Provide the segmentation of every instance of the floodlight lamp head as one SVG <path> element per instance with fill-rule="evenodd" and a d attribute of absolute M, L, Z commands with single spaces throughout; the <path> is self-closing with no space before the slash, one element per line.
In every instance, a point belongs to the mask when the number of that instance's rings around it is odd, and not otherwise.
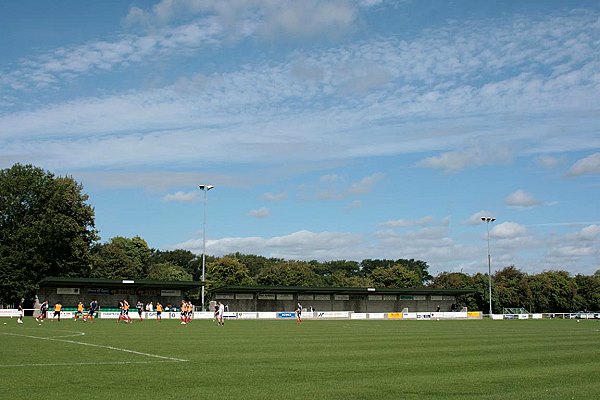
<path fill-rule="evenodd" d="M 202 184 L 198 186 L 199 188 L 199 189 L 208 191 L 209 190 L 215 187 L 212 185 L 204 185 Z"/>

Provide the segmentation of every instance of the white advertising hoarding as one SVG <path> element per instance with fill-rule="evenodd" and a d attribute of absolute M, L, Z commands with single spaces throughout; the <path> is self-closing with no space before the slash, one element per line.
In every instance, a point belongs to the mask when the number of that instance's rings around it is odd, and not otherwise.
<path fill-rule="evenodd" d="M 164 297 L 170 297 L 168 296 L 175 297 L 181 297 L 181 290 L 161 290 L 161 296 Z"/>
<path fill-rule="evenodd" d="M 80 293 L 80 288 L 64 288 L 58 287 L 57 290 L 57 294 L 62 295 L 79 295 Z"/>

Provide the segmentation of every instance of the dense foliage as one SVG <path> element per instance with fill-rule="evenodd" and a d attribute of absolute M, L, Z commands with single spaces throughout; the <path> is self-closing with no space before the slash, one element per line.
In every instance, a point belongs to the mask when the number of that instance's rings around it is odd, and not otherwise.
<path fill-rule="evenodd" d="M 200 280 L 203 259 L 189 251 L 180 249 L 165 251 L 150 248 L 142 237 L 127 238 L 118 236 L 100 244 L 94 226 L 94 210 L 86 202 L 89 198 L 72 178 L 57 177 L 36 167 L 16 164 L 12 168 L 0 171 L 0 304 L 16 304 L 21 297 L 31 298 L 42 278 L 52 276 L 73 276 L 117 279 L 186 280 Z M 474 288 L 475 293 L 459 297 L 458 303 L 472 309 L 488 311 L 488 275 L 479 273 L 471 275 L 453 272 L 443 272 L 434 277 L 430 275 L 426 261 L 410 259 L 367 259 L 360 262 L 343 260 L 321 262 L 316 260 L 304 261 L 269 258 L 258 255 L 235 253 L 220 257 L 205 256 L 206 289 L 227 285 L 307 286 L 313 287 Z M 556 270 L 530 275 L 521 271 L 514 266 L 509 266 L 493 274 L 492 301 L 494 312 L 501 312 L 506 307 L 527 309 L 531 312 L 569 312 L 583 310 L 600 311 L 600 270 L 591 276 L 579 275 L 572 277 L 568 272 Z"/>
<path fill-rule="evenodd" d="M 547 271 L 530 275 L 520 271 L 514 266 L 508 266 L 496 272 L 492 277 L 492 304 L 494 313 L 501 313 L 504 308 L 524 308 L 531 312 L 553 312 L 600 311 L 600 270 L 591 276 L 578 274 L 573 278 L 567 271 Z M 429 286 L 433 287 L 454 288 L 471 287 L 477 289 L 477 293 L 460 298 L 462 304 L 472 309 L 488 310 L 489 306 L 487 293 L 488 287 L 488 275 L 478 273 L 471 276 L 461 273 L 441 273 L 432 280 Z"/>
<path fill-rule="evenodd" d="M 82 193 L 82 187 L 70 177 L 58 177 L 33 166 L 17 164 L 8 169 L 0 170 L 0 302 L 13 302 L 19 298 L 29 296 L 35 289 L 38 281 L 47 276 L 74 276 L 87 275 L 90 265 L 90 249 L 93 242 L 98 239 L 94 227 L 94 210 L 87 202 L 88 196 Z"/>

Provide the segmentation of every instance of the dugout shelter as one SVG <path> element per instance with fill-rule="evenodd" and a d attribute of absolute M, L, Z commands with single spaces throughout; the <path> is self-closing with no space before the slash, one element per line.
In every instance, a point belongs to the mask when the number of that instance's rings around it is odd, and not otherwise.
<path fill-rule="evenodd" d="M 98 300 L 100 307 L 104 309 L 116 307 L 121 299 L 126 299 L 133 308 L 139 299 L 145 304 L 151 302 L 155 303 L 158 301 L 164 305 L 172 305 L 178 307 L 182 299 L 187 298 L 191 292 L 196 291 L 202 286 L 202 282 L 194 281 L 164 281 L 124 279 L 78 278 L 48 277 L 39 282 L 38 297 L 40 301 L 48 300 L 50 305 L 60 302 L 65 307 L 75 307 L 80 300 L 86 305 L 94 299 Z"/>
<path fill-rule="evenodd" d="M 211 290 L 212 299 L 227 305 L 229 310 L 244 312 L 260 312 L 294 310 L 298 301 L 302 304 L 305 310 L 324 311 L 353 311 L 359 313 L 386 312 L 400 312 L 407 309 L 413 312 L 425 312 L 438 310 L 442 312 L 460 311 L 459 296 L 477 292 L 473 288 L 458 289 L 426 288 L 355 288 L 305 287 L 260 286 L 224 286 Z"/>

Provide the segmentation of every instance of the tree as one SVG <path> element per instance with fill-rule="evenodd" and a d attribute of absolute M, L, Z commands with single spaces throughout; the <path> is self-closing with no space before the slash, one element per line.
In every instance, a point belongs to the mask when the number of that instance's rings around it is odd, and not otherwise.
<path fill-rule="evenodd" d="M 371 273 L 370 277 L 375 287 L 402 288 L 416 288 L 422 286 L 420 277 L 417 272 L 410 270 L 405 266 L 400 264 L 397 264 L 390 267 L 381 267 L 377 268 Z"/>
<path fill-rule="evenodd" d="M 576 311 L 577 306 L 576 301 L 577 287 L 575 282 L 566 271 L 545 271 L 545 272 L 535 275 L 529 277 L 529 284 L 532 289 L 533 298 L 532 303 L 537 307 L 536 312 L 567 312 Z"/>
<path fill-rule="evenodd" d="M 468 275 L 461 272 L 442 272 L 432 279 L 429 284 L 429 287 L 433 288 L 456 289 L 474 288 L 473 278 Z M 481 310 L 478 304 L 478 300 L 481 296 L 474 294 L 467 294 L 465 295 L 460 295 L 456 296 L 456 303 L 466 307 L 469 309 Z"/>
<path fill-rule="evenodd" d="M 323 286 L 323 279 L 318 275 L 314 271 L 310 265 L 306 263 L 298 261 L 286 261 L 263 269 L 256 278 L 256 282 L 261 285 L 276 286 Z"/>
<path fill-rule="evenodd" d="M 113 237 L 109 243 L 96 246 L 94 250 L 94 260 L 91 275 L 92 277 L 114 279 L 143 279 L 147 277 L 149 272 L 151 252 L 146 241 L 138 236 L 130 239 L 123 237 Z"/>
<path fill-rule="evenodd" d="M 360 276 L 369 276 L 375 269 L 380 268 L 386 268 L 391 266 L 396 263 L 392 260 L 367 259 L 363 259 L 360 264 Z"/>
<path fill-rule="evenodd" d="M 528 275 L 520 271 L 514 266 L 508 266 L 496 272 L 493 277 L 495 296 L 499 308 L 533 308 L 532 293 L 529 283 Z"/>
<path fill-rule="evenodd" d="M 315 272 L 322 277 L 328 285 L 339 286 L 349 286 L 347 285 L 339 285 L 339 279 L 343 276 L 346 281 L 352 277 L 359 278 L 360 266 L 359 262 L 353 261 L 341 260 L 321 262 L 314 260 L 309 262 Z M 358 279 L 357 283 L 362 280 Z M 337 284 L 333 281 L 338 281 Z"/>
<path fill-rule="evenodd" d="M 370 277 L 351 275 L 347 271 L 337 270 L 331 275 L 330 280 L 331 286 L 336 287 L 374 287 L 373 283 Z"/>
<path fill-rule="evenodd" d="M 206 277 L 207 287 L 212 288 L 229 285 L 253 285 L 254 283 L 253 279 L 251 278 L 247 267 L 234 257 L 225 256 L 214 261 L 207 265 Z"/>
<path fill-rule="evenodd" d="M 250 276 L 255 277 L 264 269 L 271 267 L 286 260 L 278 258 L 268 258 L 263 256 L 248 254 L 244 254 L 237 252 L 228 255 L 228 256 L 236 259 L 247 267 L 249 271 Z"/>
<path fill-rule="evenodd" d="M 425 284 L 430 281 L 433 277 L 428 271 L 429 266 L 425 261 L 412 259 L 400 259 L 396 261 L 396 264 L 400 264 L 405 266 L 408 270 L 413 271 L 418 274 L 419 277 L 422 284 Z"/>
<path fill-rule="evenodd" d="M 89 272 L 91 247 L 98 238 L 94 225 L 94 209 L 87 204 L 88 196 L 82 192 L 82 186 L 70 177 L 58 177 L 37 167 L 30 165 L 16 164 L 8 169 L 0 170 L 0 301 L 8 303 L 19 297 L 32 297 L 40 279 L 50 276 L 85 276 Z"/>
<path fill-rule="evenodd" d="M 183 268 L 170 262 L 161 263 L 153 264 L 150 269 L 149 273 L 148 278 L 152 280 L 167 281 L 191 281 L 193 276 Z"/>
<path fill-rule="evenodd" d="M 369 276 L 375 269 L 382 268 L 388 268 L 397 265 L 402 265 L 407 269 L 414 272 L 418 275 L 421 284 L 425 284 L 433 278 L 428 271 L 429 267 L 425 261 L 410 259 L 402 259 L 394 260 L 364 259 L 360 265 L 360 274 L 363 276 Z"/>
<path fill-rule="evenodd" d="M 472 297 L 476 305 L 471 309 L 482 310 L 489 310 L 489 296 L 488 298 L 489 283 L 488 274 L 476 273 L 470 278 L 473 284 L 472 288 L 476 289 L 476 293 Z M 497 304 L 497 299 L 492 298 L 492 302 L 493 312 L 496 312 L 498 303 Z M 492 296 L 494 297 L 494 290 Z"/>
<path fill-rule="evenodd" d="M 593 311 L 600 311 L 600 275 L 597 271 L 596 274 L 591 276 L 587 276 L 579 274 L 575 276 L 575 280 L 577 287 L 577 310 L 586 311 L 584 310 Z"/>
<path fill-rule="evenodd" d="M 201 263 L 201 259 L 188 250 L 178 249 L 168 251 L 154 250 L 153 249 L 150 260 L 151 265 L 167 263 L 177 266 L 186 271 L 186 273 L 191 274 L 195 279 L 199 278 Z"/>

